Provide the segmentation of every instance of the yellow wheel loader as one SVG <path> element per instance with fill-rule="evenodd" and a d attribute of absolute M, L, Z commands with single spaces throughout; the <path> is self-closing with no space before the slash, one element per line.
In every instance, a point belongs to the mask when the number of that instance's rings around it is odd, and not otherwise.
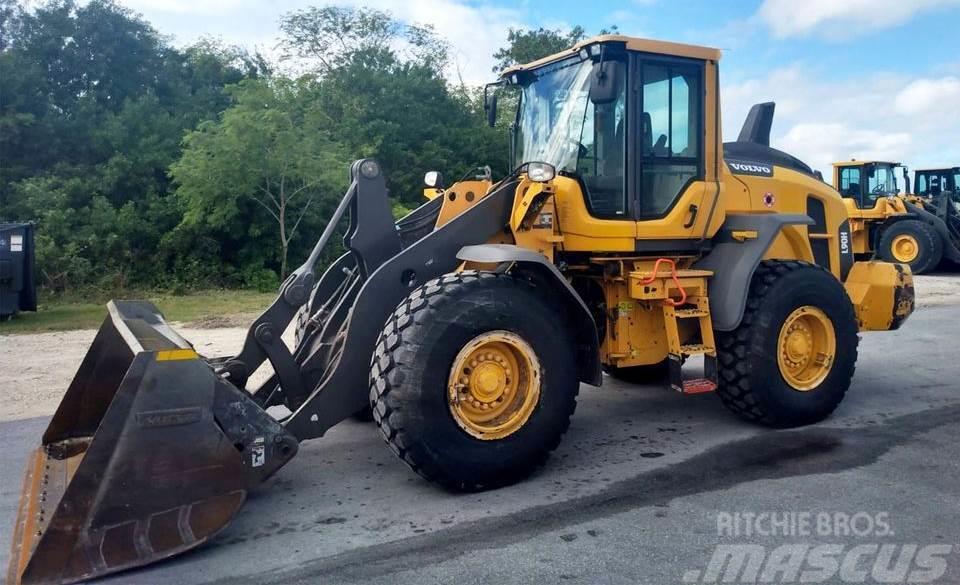
<path fill-rule="evenodd" d="M 947 187 L 954 178 L 953 170 L 939 174 L 934 171 L 917 171 L 917 185 L 922 188 L 927 195 L 919 197 L 911 193 L 908 168 L 900 163 L 852 160 L 833 164 L 833 185 L 843 196 L 851 222 L 854 252 L 857 257 L 864 258 L 878 257 L 887 261 L 908 264 L 914 274 L 922 274 L 934 270 L 944 258 L 960 263 L 960 234 L 957 230 L 957 211 L 949 202 L 949 194 L 940 202 L 941 178 Z M 897 174 L 904 180 L 905 194 L 900 193 Z M 934 199 L 928 196 L 934 193 L 938 194 Z"/>
<path fill-rule="evenodd" d="M 737 142 L 721 143 L 717 49 L 617 36 L 601 36 L 544 59 L 508 70 L 491 90 L 487 106 L 494 120 L 498 90 L 520 93 L 512 135 L 515 170 L 496 182 L 486 173 L 445 187 L 431 174 L 431 201 L 394 223 L 381 167 L 372 159 L 359 160 L 351 167 L 351 185 L 306 262 L 284 282 L 275 302 L 252 323 L 239 355 L 206 360 L 169 327 L 153 305 L 116 300 L 28 466 L 7 582 L 14 584 L 70 583 L 142 565 L 197 547 L 229 523 L 251 489 L 292 460 L 301 441 L 317 438 L 344 419 L 369 407 L 387 445 L 418 474 L 452 489 L 477 490 L 518 482 L 545 460 L 569 425 L 581 383 L 601 386 L 604 370 L 626 377 L 654 366 L 666 369 L 669 387 L 682 394 L 716 393 L 726 407 L 749 420 L 779 428 L 821 421 L 837 407 L 852 382 L 859 331 L 897 329 L 914 310 L 911 270 L 903 264 L 855 261 L 844 203 L 806 164 L 768 146 L 773 104 L 755 106 Z M 315 265 L 340 222 L 349 217 L 344 254 L 315 279 Z M 249 375 L 267 361 L 275 375 L 257 388 L 247 388 Z M 292 351 L 279 338 L 300 311 L 300 333 Z"/>

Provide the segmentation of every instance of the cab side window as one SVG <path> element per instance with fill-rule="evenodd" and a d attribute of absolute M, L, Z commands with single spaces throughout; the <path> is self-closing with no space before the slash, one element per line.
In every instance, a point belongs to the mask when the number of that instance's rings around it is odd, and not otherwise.
<path fill-rule="evenodd" d="M 586 195 L 592 214 L 599 217 L 621 217 L 626 215 L 627 207 L 625 189 L 625 110 L 626 98 L 625 83 L 620 83 L 616 100 L 608 104 L 596 104 L 586 99 L 586 110 L 582 133 L 579 144 L 580 154 L 578 158 L 577 171 L 586 188 Z"/>
<path fill-rule="evenodd" d="M 669 211 L 688 183 L 701 176 L 702 111 L 702 67 L 693 65 L 646 63 L 641 66 L 642 108 L 640 119 L 640 217 L 645 218 L 661 217 Z"/>
<path fill-rule="evenodd" d="M 840 191 L 843 197 L 851 198 L 856 200 L 859 206 L 861 199 L 861 169 L 858 167 L 843 167 L 840 171 Z"/>

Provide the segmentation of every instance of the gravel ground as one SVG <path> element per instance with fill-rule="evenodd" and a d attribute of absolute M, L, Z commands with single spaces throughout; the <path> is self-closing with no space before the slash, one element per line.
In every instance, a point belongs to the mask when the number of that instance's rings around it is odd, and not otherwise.
<path fill-rule="evenodd" d="M 18 419 L 52 414 L 69 384 L 95 334 L 93 329 L 76 331 L 0 336 L 0 379 L 4 380 L 0 388 L 0 421 Z M 211 328 L 212 323 L 204 322 L 195 324 L 175 324 L 176 329 L 187 339 L 191 341 L 202 355 L 210 357 L 228 355 L 239 351 L 246 332 L 246 327 Z M 960 273 L 914 277 L 920 311 L 926 307 L 960 304 Z M 257 381 L 269 374 L 269 366 L 265 366 L 252 380 Z M 287 331 L 285 338 L 290 344 L 292 331 Z M 232 319 L 223 322 L 234 324 Z"/>
<path fill-rule="evenodd" d="M 72 331 L 0 336 L 0 399 L 0 421 L 19 419 L 53 414 L 96 334 L 96 330 L 78 330 Z M 246 332 L 246 327 L 208 328 L 204 322 L 200 328 L 175 323 L 174 328 L 186 339 L 191 341 L 200 354 L 209 357 L 233 355 L 241 349 Z M 253 383 L 266 379 L 272 371 L 268 363 L 250 378 Z M 290 344 L 291 330 L 284 337 Z"/>

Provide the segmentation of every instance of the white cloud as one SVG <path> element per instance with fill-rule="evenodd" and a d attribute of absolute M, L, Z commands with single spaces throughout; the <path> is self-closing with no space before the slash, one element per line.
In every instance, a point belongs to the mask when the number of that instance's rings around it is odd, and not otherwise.
<path fill-rule="evenodd" d="M 519 10 L 482 3 L 470 3 L 460 0 L 407 0 L 401 3 L 396 0 L 347 0 L 347 4 L 376 8 L 389 11 L 406 22 L 433 25 L 438 33 L 451 43 L 453 50 L 454 70 L 450 73 L 455 80 L 461 77 L 466 83 L 476 85 L 491 81 L 495 78 L 492 69 L 496 63 L 492 56 L 495 51 L 505 45 L 509 28 L 523 26 L 522 14 Z"/>
<path fill-rule="evenodd" d="M 914 168 L 925 166 L 955 165 L 960 159 L 960 148 L 954 138 L 960 134 L 960 118 L 955 115 L 956 106 L 960 101 L 960 80 L 954 77 L 916 78 L 890 74 L 879 74 L 837 81 L 823 81 L 822 71 L 802 64 L 795 64 L 760 77 L 727 84 L 722 90 L 725 138 L 735 139 L 746 114 L 753 102 L 777 101 L 772 140 L 772 146 L 790 153 L 827 174 L 832 162 L 852 158 L 902 161 Z"/>
<path fill-rule="evenodd" d="M 794 153 L 805 153 L 819 160 L 817 166 L 827 177 L 830 163 L 851 158 L 863 160 L 874 160 L 905 161 L 904 153 L 909 152 L 912 142 L 911 133 L 857 128 L 844 123 L 834 122 L 832 123 L 799 123 L 793 126 L 789 130 L 779 141 L 781 149 Z"/>
<path fill-rule="evenodd" d="M 452 44 L 453 69 L 450 73 L 451 78 L 476 85 L 493 80 L 494 52 L 505 44 L 509 27 L 524 27 L 526 13 L 519 8 L 497 6 L 485 1 L 454 0 L 341 0 L 336 4 L 374 8 L 391 12 L 394 16 L 408 23 L 430 24 Z M 269 55 L 279 36 L 278 21 L 283 14 L 315 4 L 310 0 L 274 0 L 270 2 L 259 0 L 118 0 L 125 6 L 141 13 L 163 33 L 173 35 L 179 43 L 191 43 L 203 36 L 220 37 L 229 42 L 250 47 L 254 43 Z"/>
<path fill-rule="evenodd" d="M 243 4 L 243 0 L 220 0 L 214 1 L 192 0 L 121 0 L 121 4 L 135 11 L 144 13 L 157 12 L 171 13 L 181 15 L 216 15 L 235 10 Z"/>
<path fill-rule="evenodd" d="M 956 116 L 957 108 L 960 103 L 960 79 L 951 76 L 937 79 L 920 79 L 912 82 L 897 94 L 894 103 L 898 112 L 907 115 L 921 115 L 929 117 L 940 118 L 944 116 Z"/>
<path fill-rule="evenodd" d="M 960 5 L 960 0 L 807 0 L 801 3 L 794 0 L 765 0 L 756 15 L 768 25 L 775 37 L 783 38 L 815 34 L 840 39 L 895 26 L 908 20 L 919 13 L 946 6 Z"/>

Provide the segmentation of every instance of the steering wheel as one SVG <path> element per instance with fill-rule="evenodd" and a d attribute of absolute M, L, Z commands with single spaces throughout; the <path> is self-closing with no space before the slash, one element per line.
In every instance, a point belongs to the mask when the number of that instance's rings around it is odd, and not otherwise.
<path fill-rule="evenodd" d="M 568 141 L 571 145 L 576 147 L 578 152 L 578 158 L 582 158 L 586 157 L 589 151 L 581 142 L 575 139 L 569 138 Z"/>

